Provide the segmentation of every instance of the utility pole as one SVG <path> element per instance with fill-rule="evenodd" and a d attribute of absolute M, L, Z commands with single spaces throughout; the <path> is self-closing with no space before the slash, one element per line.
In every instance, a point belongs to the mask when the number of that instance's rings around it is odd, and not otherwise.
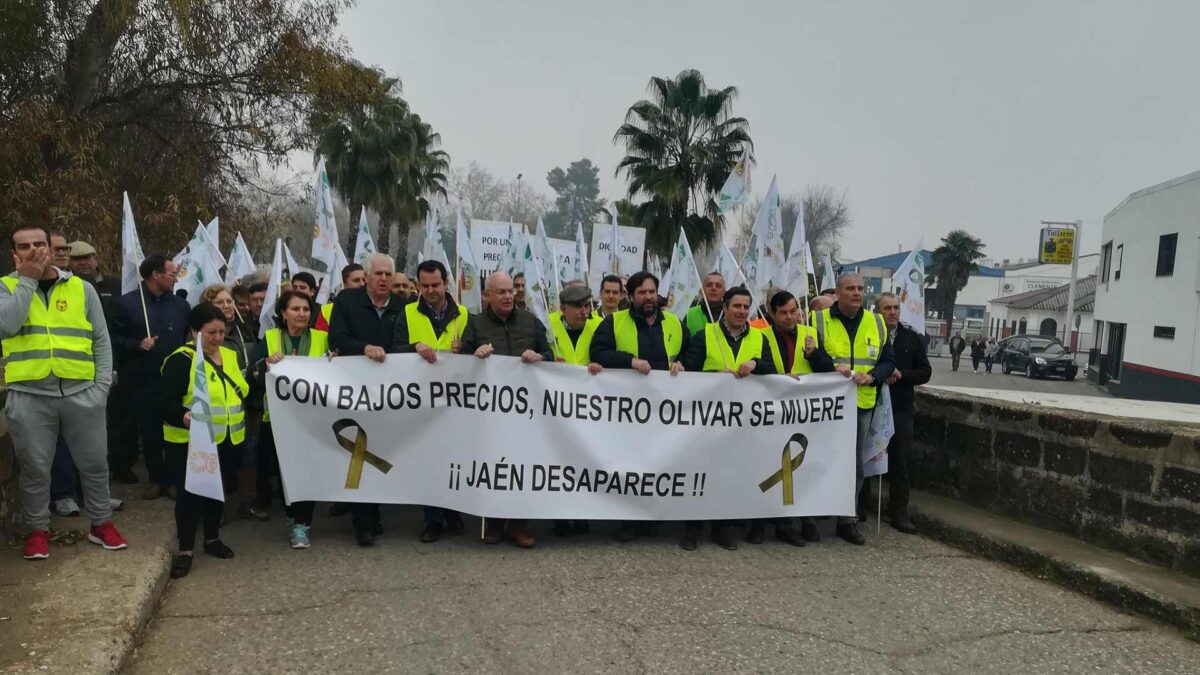
<path fill-rule="evenodd" d="M 515 210 L 512 219 L 514 222 L 518 217 L 520 212 L 521 190 L 521 182 L 523 175 L 522 173 L 517 173 L 517 192 Z"/>

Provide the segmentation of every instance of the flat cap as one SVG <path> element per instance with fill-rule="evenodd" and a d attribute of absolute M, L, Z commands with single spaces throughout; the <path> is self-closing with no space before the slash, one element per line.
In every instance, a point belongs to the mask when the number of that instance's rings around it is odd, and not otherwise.
<path fill-rule="evenodd" d="M 70 250 L 69 257 L 85 257 L 97 254 L 95 248 L 90 244 L 81 240 L 70 243 Z"/>
<path fill-rule="evenodd" d="M 563 304 L 579 305 L 591 302 L 592 295 L 589 289 L 585 286 L 570 286 L 561 291 L 560 296 L 560 302 Z"/>

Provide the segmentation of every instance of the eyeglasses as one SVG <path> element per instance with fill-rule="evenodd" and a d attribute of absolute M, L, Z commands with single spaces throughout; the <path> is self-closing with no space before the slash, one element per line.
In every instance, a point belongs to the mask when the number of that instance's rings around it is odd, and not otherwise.
<path fill-rule="evenodd" d="M 52 248 L 55 253 L 69 253 L 70 249 L 70 246 L 57 246 Z"/>

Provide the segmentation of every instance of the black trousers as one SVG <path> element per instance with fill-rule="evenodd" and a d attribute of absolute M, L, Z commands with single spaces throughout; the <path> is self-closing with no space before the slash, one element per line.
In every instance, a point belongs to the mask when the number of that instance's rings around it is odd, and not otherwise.
<path fill-rule="evenodd" d="M 132 390 L 133 411 L 150 482 L 165 486 L 176 485 L 175 476 L 167 469 L 164 457 L 163 421 L 159 413 L 159 400 L 161 396 L 159 382 L 149 383 L 133 383 Z"/>
<path fill-rule="evenodd" d="M 961 352 L 951 352 L 952 362 L 952 370 L 956 372 L 959 368 L 961 356 Z"/>
<path fill-rule="evenodd" d="M 910 490 L 910 459 L 913 437 L 913 412 L 893 411 L 895 432 L 889 443 L 888 450 L 888 469 L 887 478 L 889 486 L 889 501 L 886 507 L 889 513 L 906 510 L 909 504 Z M 870 479 L 864 481 L 858 500 L 858 508 L 869 516 L 875 512 L 876 504 L 872 491 Z"/>
<path fill-rule="evenodd" d="M 108 441 L 108 458 L 111 471 L 131 469 L 136 462 L 138 454 L 138 428 L 136 418 L 133 412 L 133 388 L 127 378 L 118 377 L 116 385 L 110 390 L 106 410 Z"/>
<path fill-rule="evenodd" d="M 982 358 L 981 356 L 972 355 L 972 364 L 974 370 L 978 370 L 979 365 Z"/>
<path fill-rule="evenodd" d="M 274 488 L 272 477 L 279 477 L 282 484 L 277 448 L 271 423 L 267 421 L 259 425 L 255 456 L 256 470 L 256 494 L 259 504 L 264 507 L 269 505 L 274 496 L 283 497 Z M 287 517 L 302 525 L 311 526 L 315 509 L 315 501 L 296 501 L 289 505 L 285 503 L 285 513 Z"/>
<path fill-rule="evenodd" d="M 179 487 L 175 505 L 175 517 L 179 551 L 193 551 L 196 532 L 202 522 L 204 541 L 210 541 L 219 538 L 220 521 L 224 506 L 224 502 L 190 493 L 184 489 L 188 446 L 184 444 L 164 443 L 166 461 L 172 482 Z M 237 482 L 236 478 L 243 449 L 242 445 L 233 445 L 227 437 L 218 447 L 222 482 L 226 495 L 236 490 Z"/>

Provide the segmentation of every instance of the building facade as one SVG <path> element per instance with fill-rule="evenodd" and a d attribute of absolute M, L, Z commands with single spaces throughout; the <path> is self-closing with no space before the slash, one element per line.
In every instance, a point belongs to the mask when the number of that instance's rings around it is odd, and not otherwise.
<path fill-rule="evenodd" d="M 1200 198 L 1200 171 L 1133 193 L 1104 218 L 1099 267 L 1097 274 L 1093 347 L 1089 357 L 1088 377 L 1118 396 L 1139 399 L 1200 403 Z"/>

